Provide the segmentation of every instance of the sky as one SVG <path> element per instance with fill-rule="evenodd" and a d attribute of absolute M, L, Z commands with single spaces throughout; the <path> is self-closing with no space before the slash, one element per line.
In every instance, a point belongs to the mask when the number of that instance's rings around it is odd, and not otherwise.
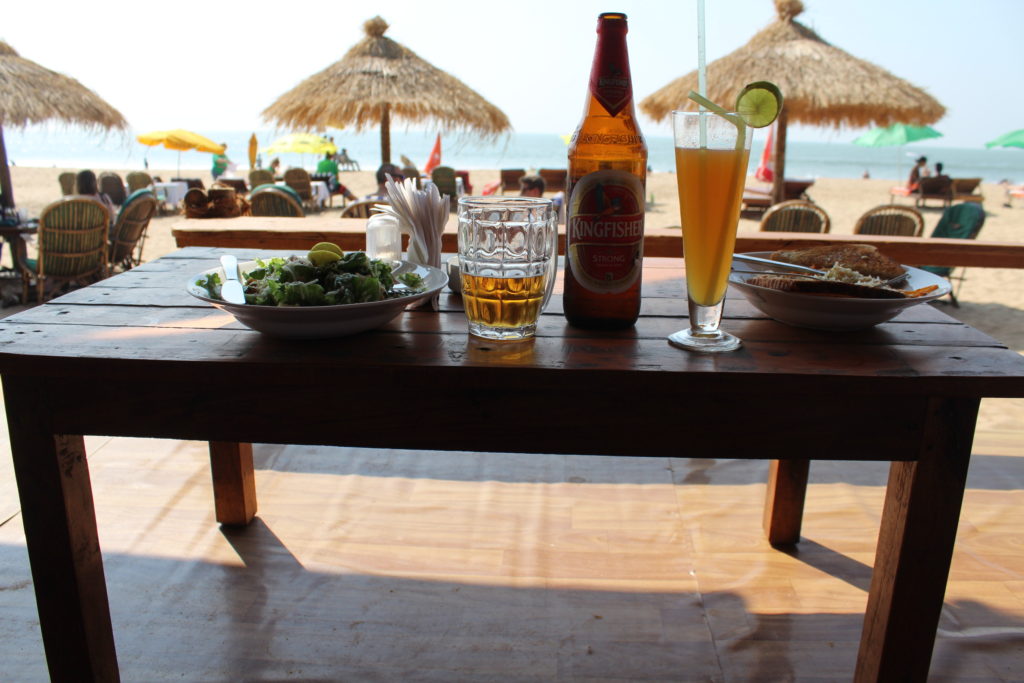
<path fill-rule="evenodd" d="M 0 36 L 24 57 L 79 80 L 123 113 L 135 133 L 179 127 L 197 131 L 275 128 L 261 118 L 261 111 L 297 83 L 341 58 L 363 35 L 362 23 L 378 12 L 391 26 L 386 35 L 463 81 L 505 112 L 516 132 L 569 134 L 580 120 L 594 51 L 596 18 L 601 11 L 622 11 L 628 14 L 630 59 L 636 102 L 697 65 L 696 0 L 622 0 L 618 2 L 523 0 L 508 3 L 396 0 L 380 3 L 310 0 L 279 5 L 178 0 L 170 4 L 104 0 L 99 3 L 6 1 Z M 924 88 L 947 107 L 947 115 L 933 126 L 945 135 L 928 145 L 978 148 L 1002 133 L 1024 127 L 1024 91 L 1019 84 L 1024 47 L 1020 37 L 1024 0 L 804 0 L 805 11 L 798 19 L 830 43 Z M 729 54 L 774 19 L 772 0 L 707 0 L 707 61 Z M 867 129 L 836 129 L 791 125 L 790 140 L 848 142 Z M 658 124 L 640 114 L 641 129 L 648 135 L 670 135 L 668 124 Z M 410 127 L 402 122 L 392 122 L 393 129 Z"/>

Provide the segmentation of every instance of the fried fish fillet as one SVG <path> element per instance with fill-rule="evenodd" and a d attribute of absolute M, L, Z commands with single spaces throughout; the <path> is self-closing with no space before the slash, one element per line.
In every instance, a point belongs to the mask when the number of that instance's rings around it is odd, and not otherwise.
<path fill-rule="evenodd" d="M 773 260 L 801 265 L 823 270 L 829 269 L 836 263 L 863 274 L 887 280 L 903 274 L 905 270 L 898 262 L 882 254 L 873 245 L 859 244 L 839 244 L 796 250 L 776 251 L 769 257 Z"/>
<path fill-rule="evenodd" d="M 904 299 L 904 294 L 900 291 L 884 287 L 874 287 L 844 282 L 807 279 L 796 276 L 758 275 L 747 280 L 747 284 L 788 292 L 828 296 L 885 299 Z"/>

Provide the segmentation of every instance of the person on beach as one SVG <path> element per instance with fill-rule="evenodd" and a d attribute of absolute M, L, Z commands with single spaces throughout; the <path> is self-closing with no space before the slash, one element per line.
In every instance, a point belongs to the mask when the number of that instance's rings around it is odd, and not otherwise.
<path fill-rule="evenodd" d="M 378 169 L 376 173 L 376 178 L 378 185 L 377 192 L 365 195 L 364 200 L 381 200 L 390 201 L 386 188 L 387 175 L 390 175 L 394 182 L 399 183 L 405 179 L 401 169 L 396 165 L 389 163 L 384 163 Z"/>
<path fill-rule="evenodd" d="M 110 216 L 110 223 L 109 228 L 112 229 L 116 219 L 117 212 L 112 201 L 108 195 L 99 191 L 96 174 L 90 170 L 81 170 L 76 177 L 76 194 L 86 196 L 98 200 L 107 208 Z"/>
<path fill-rule="evenodd" d="M 935 177 L 946 177 L 943 171 L 944 167 L 942 162 L 937 162 L 935 165 Z"/>
<path fill-rule="evenodd" d="M 921 156 L 916 160 L 916 164 L 911 170 L 908 182 L 908 187 L 910 190 L 914 190 L 918 189 L 920 177 L 930 177 L 930 172 L 927 165 L 927 157 Z"/>
<path fill-rule="evenodd" d="M 274 175 L 275 179 L 280 175 L 280 166 L 281 164 L 280 159 L 275 157 L 276 158 L 272 159 L 267 169 Z"/>
<path fill-rule="evenodd" d="M 227 143 L 221 143 L 223 150 L 222 152 L 213 155 L 211 174 L 214 181 L 215 181 L 226 172 L 231 163 L 229 158 L 226 155 Z"/>
<path fill-rule="evenodd" d="M 528 175 L 520 177 L 520 196 L 529 197 L 542 197 L 545 191 L 546 185 L 544 179 L 538 175 Z M 553 208 L 559 217 L 559 223 L 564 222 L 563 208 L 565 195 L 560 191 L 551 197 L 552 204 Z"/>
<path fill-rule="evenodd" d="M 520 196 L 527 197 L 542 197 L 546 187 L 544 179 L 537 175 L 525 175 L 520 178 Z"/>
<path fill-rule="evenodd" d="M 351 201 L 357 199 L 350 190 L 341 183 L 338 177 L 339 169 L 338 164 L 334 159 L 334 155 L 328 151 L 322 160 L 319 161 L 316 170 L 316 175 L 328 175 L 328 187 L 331 194 L 340 194 L 346 199 Z"/>

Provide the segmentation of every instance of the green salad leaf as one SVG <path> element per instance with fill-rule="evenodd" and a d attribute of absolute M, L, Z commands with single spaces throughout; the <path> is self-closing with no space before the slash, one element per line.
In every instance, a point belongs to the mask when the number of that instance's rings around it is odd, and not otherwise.
<path fill-rule="evenodd" d="M 313 306 L 372 302 L 412 295 L 425 290 L 422 277 L 410 272 L 395 278 L 390 262 L 369 259 L 364 252 L 348 252 L 340 259 L 318 267 L 304 256 L 277 257 L 267 260 L 257 259 L 255 267 L 242 275 L 247 304 L 275 306 Z M 221 279 L 217 273 L 213 273 L 196 281 L 197 286 L 205 288 L 211 298 L 221 299 Z"/>

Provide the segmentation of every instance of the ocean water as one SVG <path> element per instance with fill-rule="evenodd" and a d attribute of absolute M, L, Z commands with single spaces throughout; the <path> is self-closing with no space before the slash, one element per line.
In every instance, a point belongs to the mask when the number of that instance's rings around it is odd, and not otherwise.
<path fill-rule="evenodd" d="M 787 178 L 861 178 L 866 171 L 872 178 L 905 179 L 916 156 L 927 155 L 930 164 L 941 160 L 947 174 L 956 177 L 981 177 L 985 182 L 1024 181 L 1024 149 L 964 149 L 913 144 L 902 148 L 868 148 L 840 142 L 828 143 L 791 141 L 787 148 Z M 179 153 L 159 147 L 150 148 L 136 142 L 133 135 L 92 133 L 74 129 L 35 127 L 24 130 L 4 130 L 9 161 L 26 166 L 105 169 L 120 168 L 154 168 L 209 169 L 211 155 L 192 151 Z M 460 134 L 442 137 L 442 163 L 459 169 L 542 168 L 565 168 L 567 146 L 560 135 L 519 133 L 484 143 Z M 379 165 L 380 151 L 379 133 L 373 131 L 356 134 L 345 131 L 331 131 L 337 145 L 347 150 L 350 157 L 360 162 L 362 170 L 373 170 Z M 436 133 L 393 130 L 391 139 L 392 161 L 401 165 L 400 154 L 422 167 L 434 144 Z M 208 138 L 228 144 L 228 156 L 243 169 L 248 167 L 247 153 L 249 137 L 254 131 L 202 131 Z M 666 136 L 648 136 L 649 167 L 656 172 L 674 171 L 673 141 Z M 313 155 L 279 154 L 285 167 L 295 165 L 313 168 L 317 160 Z M 763 147 L 763 133 L 759 132 L 753 144 L 750 165 L 751 174 L 756 167 Z M 272 130 L 255 131 L 261 147 L 269 144 L 279 135 Z"/>

